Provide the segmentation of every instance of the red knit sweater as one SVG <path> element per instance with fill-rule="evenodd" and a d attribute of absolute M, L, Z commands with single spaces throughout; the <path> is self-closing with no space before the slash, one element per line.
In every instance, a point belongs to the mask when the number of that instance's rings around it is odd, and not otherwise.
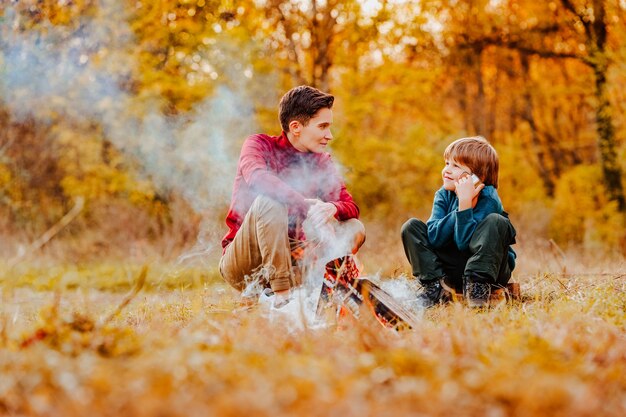
<path fill-rule="evenodd" d="M 245 141 L 242 148 L 233 189 L 230 208 L 225 221 L 229 229 L 222 241 L 223 249 L 233 240 L 254 200 L 259 195 L 264 195 L 287 205 L 291 220 L 303 220 L 309 207 L 304 198 L 314 198 L 333 203 L 337 208 L 336 219 L 341 220 L 359 217 L 359 210 L 338 173 L 329 153 L 301 152 L 295 149 L 284 132 L 279 137 L 260 134 L 249 136 Z M 295 237 L 297 231 L 291 226 L 289 235 Z M 291 225 L 298 223 L 290 220 Z"/>

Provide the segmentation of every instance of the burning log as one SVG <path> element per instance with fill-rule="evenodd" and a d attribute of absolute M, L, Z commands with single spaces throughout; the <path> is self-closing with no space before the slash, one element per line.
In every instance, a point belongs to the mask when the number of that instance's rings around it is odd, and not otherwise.
<path fill-rule="evenodd" d="M 349 255 L 326 263 L 323 283 L 317 307 L 317 316 L 322 317 L 328 314 L 332 314 L 337 318 L 348 317 L 359 318 L 364 314 L 372 314 L 382 326 L 399 330 L 412 328 L 416 320 L 410 312 L 396 301 L 386 292 L 367 278 L 361 278 L 353 256 Z"/>
<path fill-rule="evenodd" d="M 337 320 L 344 318 L 361 319 L 364 313 L 373 315 L 379 323 L 385 327 L 397 330 L 408 329 L 415 327 L 416 319 L 413 313 L 396 301 L 392 296 L 366 277 L 359 277 L 359 271 L 353 256 L 349 255 L 331 261 L 326 264 L 323 282 L 316 313 L 319 318 L 324 317 Z M 521 296 L 519 283 L 510 283 L 505 287 L 492 290 L 490 297 L 490 304 L 520 300 Z M 463 301 L 462 294 L 454 292 L 452 296 L 452 301 Z"/>

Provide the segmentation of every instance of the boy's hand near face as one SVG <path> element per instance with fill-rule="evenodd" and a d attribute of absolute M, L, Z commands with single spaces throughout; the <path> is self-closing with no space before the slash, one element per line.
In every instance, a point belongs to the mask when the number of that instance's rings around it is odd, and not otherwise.
<path fill-rule="evenodd" d="M 476 205 L 480 191 L 486 186 L 482 183 L 480 183 L 475 186 L 472 180 L 469 174 L 461 177 L 455 184 L 455 191 L 459 200 L 459 212 L 468 209 L 473 209 Z"/>

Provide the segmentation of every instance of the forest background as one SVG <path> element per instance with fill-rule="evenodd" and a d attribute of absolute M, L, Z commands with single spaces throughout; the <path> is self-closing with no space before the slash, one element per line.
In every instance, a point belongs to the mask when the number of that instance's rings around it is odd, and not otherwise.
<path fill-rule="evenodd" d="M 622 0 L 490 0 L 425 0 L 419 1 L 305 0 L 165 0 L 155 1 L 71 0 L 5 1 L 0 3 L 0 251 L 5 260 L 29 254 L 30 245 L 77 204 L 84 202 L 80 214 L 44 247 L 44 254 L 57 261 L 81 262 L 105 258 L 143 259 L 156 256 L 168 260 L 189 252 L 216 266 L 240 146 L 247 135 L 259 132 L 280 134 L 276 106 L 282 94 L 294 85 L 309 84 L 336 95 L 332 151 L 360 208 L 369 234 L 364 260 L 370 268 L 389 271 L 405 266 L 399 236 L 400 225 L 409 217 L 428 218 L 435 190 L 441 185 L 442 151 L 455 138 L 482 134 L 499 150 L 501 164 L 499 193 L 517 228 L 522 271 L 545 267 L 553 252 L 578 254 L 577 260 L 622 259 L 626 249 L 624 182 L 626 142 L 626 2 Z"/>

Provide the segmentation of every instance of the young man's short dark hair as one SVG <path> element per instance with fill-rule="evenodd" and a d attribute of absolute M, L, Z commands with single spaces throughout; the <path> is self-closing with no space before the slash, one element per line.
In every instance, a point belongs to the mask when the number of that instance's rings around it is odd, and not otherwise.
<path fill-rule="evenodd" d="M 288 91 L 281 99 L 279 105 L 279 118 L 283 131 L 289 132 L 289 122 L 296 120 L 302 124 L 307 125 L 309 121 L 320 109 L 325 108 L 331 109 L 334 102 L 334 96 L 323 92 L 313 87 L 303 85 L 294 88 Z"/>

